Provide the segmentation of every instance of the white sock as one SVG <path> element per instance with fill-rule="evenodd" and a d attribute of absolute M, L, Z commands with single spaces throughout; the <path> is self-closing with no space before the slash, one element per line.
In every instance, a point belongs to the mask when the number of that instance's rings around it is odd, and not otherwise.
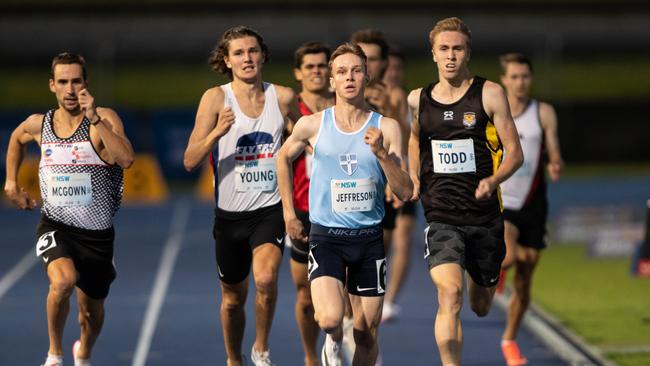
<path fill-rule="evenodd" d="M 74 366 L 91 366 L 90 361 L 91 360 L 87 359 L 75 358 L 74 361 Z"/>
<path fill-rule="evenodd" d="M 45 362 L 45 365 L 62 365 L 63 363 L 63 356 L 61 355 L 55 355 L 48 353 L 48 355 Z"/>

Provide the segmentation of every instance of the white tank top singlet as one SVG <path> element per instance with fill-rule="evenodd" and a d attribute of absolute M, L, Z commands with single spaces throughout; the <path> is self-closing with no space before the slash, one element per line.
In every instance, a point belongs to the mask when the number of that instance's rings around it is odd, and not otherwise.
<path fill-rule="evenodd" d="M 543 131 L 539 116 L 539 103 L 535 100 L 531 100 L 524 112 L 519 116 L 514 119 L 519 136 L 524 158 L 522 166 L 508 179 L 501 184 L 501 189 L 504 208 L 513 210 L 517 210 L 521 209 L 530 193 L 534 179 L 542 165 L 541 160 L 544 141 Z"/>
<path fill-rule="evenodd" d="M 245 115 L 238 104 L 230 83 L 221 86 L 224 93 L 224 107 L 230 107 L 235 114 L 235 121 L 226 135 L 220 138 L 211 155 L 211 161 L 213 166 L 215 189 L 215 200 L 218 208 L 225 211 L 238 212 L 251 211 L 276 204 L 281 200 L 277 184 L 276 167 L 277 154 L 281 145 L 284 125 L 284 118 L 280 110 L 274 85 L 267 83 L 263 84 L 265 95 L 265 102 L 262 113 L 255 118 Z"/>

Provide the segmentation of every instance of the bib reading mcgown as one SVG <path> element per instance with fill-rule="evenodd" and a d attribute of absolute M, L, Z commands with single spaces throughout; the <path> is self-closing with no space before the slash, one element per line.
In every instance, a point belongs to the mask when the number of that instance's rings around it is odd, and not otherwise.
<path fill-rule="evenodd" d="M 382 116 L 372 111 L 365 124 L 358 130 L 353 132 L 342 132 L 336 125 L 334 117 L 334 107 L 324 110 L 320 128 L 314 149 L 309 195 L 310 222 L 323 226 L 342 228 L 363 228 L 380 224 L 384 214 L 383 202 L 386 179 L 379 163 L 369 146 L 363 141 L 366 130 L 371 126 L 379 128 Z"/>
<path fill-rule="evenodd" d="M 455 225 L 481 225 L 497 217 L 501 212 L 500 193 L 498 187 L 489 199 L 481 200 L 475 199 L 475 191 L 481 179 L 491 176 L 500 164 L 503 150 L 494 125 L 485 111 L 482 102 L 482 91 L 486 79 L 476 77 L 461 100 L 451 104 L 442 104 L 433 99 L 431 95 L 435 82 L 422 89 L 419 107 L 420 139 L 420 165 L 421 181 L 420 194 L 428 223 L 434 221 Z"/>
<path fill-rule="evenodd" d="M 85 116 L 74 134 L 67 138 L 61 138 L 56 135 L 53 128 L 53 120 L 54 110 L 50 110 L 44 117 L 41 134 L 41 157 L 39 167 L 39 175 L 41 195 L 43 199 L 42 213 L 48 218 L 67 225 L 90 230 L 103 230 L 111 227 L 113 216 L 120 207 L 123 190 L 123 171 L 119 166 L 106 163 L 99 156 L 92 145 L 90 137 L 90 122 Z"/>

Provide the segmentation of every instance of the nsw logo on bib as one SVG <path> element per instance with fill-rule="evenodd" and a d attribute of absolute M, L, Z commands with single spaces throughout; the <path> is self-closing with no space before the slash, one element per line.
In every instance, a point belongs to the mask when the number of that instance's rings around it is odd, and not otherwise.
<path fill-rule="evenodd" d="M 61 207 L 89 206 L 92 202 L 92 182 L 90 173 L 71 173 L 67 174 L 50 174 L 48 178 L 47 201 L 54 206 Z"/>
<path fill-rule="evenodd" d="M 331 203 L 333 211 L 342 213 L 349 212 L 365 212 L 370 211 L 374 208 L 377 195 L 376 183 L 370 178 L 364 179 L 340 180 L 331 180 Z"/>
<path fill-rule="evenodd" d="M 470 137 L 469 139 L 453 140 L 431 140 L 433 167 L 435 173 L 449 173 L 453 174 L 458 173 L 476 172 L 476 166 L 473 141 Z"/>

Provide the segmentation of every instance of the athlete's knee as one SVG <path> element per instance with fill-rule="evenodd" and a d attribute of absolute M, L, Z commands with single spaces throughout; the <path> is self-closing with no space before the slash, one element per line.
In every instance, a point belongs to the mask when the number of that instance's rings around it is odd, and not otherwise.
<path fill-rule="evenodd" d="M 229 313 L 233 313 L 239 311 L 241 311 L 244 307 L 246 299 L 246 294 L 244 293 L 228 292 L 230 293 L 223 293 L 222 296 L 221 308 Z"/>
<path fill-rule="evenodd" d="M 355 328 L 353 332 L 354 338 L 356 345 L 365 348 L 370 349 L 376 344 L 377 340 L 377 326 L 365 329 L 361 330 Z"/>
<path fill-rule="evenodd" d="M 50 291 L 56 296 L 62 298 L 68 298 L 71 296 L 74 289 L 76 285 L 75 279 L 70 276 L 59 276 L 50 279 Z"/>
<path fill-rule="evenodd" d="M 462 298 L 462 287 L 454 285 L 438 285 L 438 294 L 439 310 L 444 312 L 455 313 L 459 313 L 462 306 L 463 299 Z"/>
<path fill-rule="evenodd" d="M 255 278 L 254 279 L 256 288 L 258 293 L 265 293 L 263 294 L 274 292 L 277 288 L 277 275 L 271 270 L 265 270 L 255 274 Z"/>
<path fill-rule="evenodd" d="M 328 333 L 332 333 L 341 326 L 342 322 L 343 314 L 338 313 L 334 311 L 322 311 L 315 315 L 315 319 L 318 323 L 319 327 Z"/>
<path fill-rule="evenodd" d="M 303 311 L 307 311 L 309 310 L 313 311 L 313 305 L 310 288 L 306 286 L 300 286 L 297 290 L 297 301 L 303 310 Z"/>

